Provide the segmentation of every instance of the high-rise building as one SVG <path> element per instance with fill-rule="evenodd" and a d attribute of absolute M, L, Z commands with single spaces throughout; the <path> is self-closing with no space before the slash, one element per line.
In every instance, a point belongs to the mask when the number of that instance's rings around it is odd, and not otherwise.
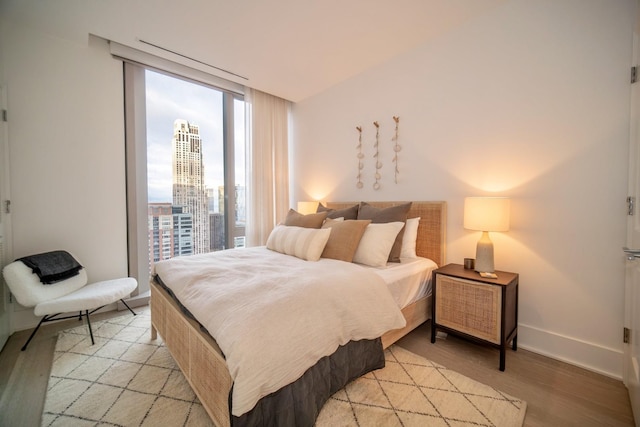
<path fill-rule="evenodd" d="M 246 222 L 246 192 L 245 187 L 240 185 L 235 185 L 235 208 L 233 212 L 231 212 L 236 225 L 244 225 Z M 220 210 L 216 211 L 224 214 L 225 201 L 224 192 L 224 185 L 218 187 L 218 204 Z M 211 190 L 209 193 L 211 198 Z"/>
<path fill-rule="evenodd" d="M 154 263 L 162 260 L 171 258 L 173 253 L 173 227 L 172 208 L 170 203 L 149 203 L 148 208 L 148 222 L 149 244 L 149 249 L 150 269 Z"/>
<path fill-rule="evenodd" d="M 228 212 L 231 216 L 229 220 L 233 227 L 230 245 L 230 247 L 244 247 L 245 245 L 246 208 L 246 190 L 244 186 L 236 185 L 235 188 L 235 206 L 232 212 Z M 225 186 L 219 186 L 217 200 L 218 198 L 219 213 L 223 215 L 228 213 L 223 211 L 226 205 L 225 198 Z M 218 239 L 221 234 L 215 234 Z M 215 243 L 211 242 L 212 247 L 213 249 Z M 213 229 L 210 236 L 214 236 Z M 210 216 L 210 221 L 212 221 L 213 216 Z M 211 197 L 211 192 L 209 192 L 209 197 Z M 221 219 L 217 219 L 219 222 Z"/>
<path fill-rule="evenodd" d="M 214 251 L 222 250 L 226 248 L 225 227 L 224 215 L 220 213 L 210 213 L 210 238 L 211 250 Z"/>
<path fill-rule="evenodd" d="M 236 226 L 244 226 L 246 222 L 246 188 L 240 185 L 236 185 L 235 192 L 235 197 L 236 207 L 235 214 Z"/>
<path fill-rule="evenodd" d="M 192 214 L 186 212 L 186 207 L 182 206 L 174 206 L 170 203 L 148 203 L 148 210 L 149 255 L 150 264 L 149 267 L 151 272 L 153 264 L 159 261 L 169 259 L 176 256 L 193 255 L 193 225 Z"/>
<path fill-rule="evenodd" d="M 173 205 L 185 207 L 185 213 L 192 213 L 193 225 L 193 254 L 210 252 L 209 235 L 209 220 L 207 196 L 204 180 L 204 168 L 202 154 L 202 143 L 199 133 L 199 125 L 192 124 L 185 120 L 179 119 L 174 121 L 173 150 Z"/>
<path fill-rule="evenodd" d="M 191 213 L 186 213 L 186 206 L 176 206 L 172 206 L 173 222 L 173 231 L 174 235 L 173 244 L 173 256 L 187 256 L 193 254 L 193 217 Z"/>
<path fill-rule="evenodd" d="M 217 187 L 218 212 L 219 212 L 223 214 L 225 213 L 225 204 L 224 189 L 224 185 Z"/>
<path fill-rule="evenodd" d="M 235 224 L 234 247 L 238 248 L 241 247 L 245 247 L 246 206 L 246 188 L 240 185 L 236 185 L 235 198 L 236 203 L 235 216 Z"/>
<path fill-rule="evenodd" d="M 216 189 L 214 188 L 209 188 L 207 187 L 208 206 L 209 214 L 216 213 L 220 212 L 218 205 L 218 199 L 215 193 L 216 193 Z"/>

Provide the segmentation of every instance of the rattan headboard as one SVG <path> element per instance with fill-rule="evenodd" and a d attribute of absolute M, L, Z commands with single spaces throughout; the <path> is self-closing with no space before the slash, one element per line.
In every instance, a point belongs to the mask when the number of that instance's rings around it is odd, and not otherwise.
<path fill-rule="evenodd" d="M 416 246 L 416 252 L 418 256 L 429 258 L 438 264 L 438 266 L 444 266 L 446 258 L 446 246 L 445 242 L 446 232 L 446 220 L 447 216 L 446 207 L 446 202 L 442 201 L 413 201 L 408 214 L 408 218 L 420 217 Z M 360 203 L 358 202 L 328 202 L 325 204 L 328 208 L 337 209 L 343 209 Z M 376 208 L 383 208 L 402 204 L 407 202 L 366 202 Z"/>

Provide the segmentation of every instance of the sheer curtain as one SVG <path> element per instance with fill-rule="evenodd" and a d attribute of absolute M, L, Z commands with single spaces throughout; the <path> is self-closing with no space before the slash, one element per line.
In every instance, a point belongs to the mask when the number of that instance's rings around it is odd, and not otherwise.
<path fill-rule="evenodd" d="M 288 142 L 290 102 L 280 98 L 246 87 L 245 94 L 247 132 L 246 130 L 247 182 L 247 194 L 246 207 L 247 218 L 245 234 L 246 238 L 246 246 L 264 245 L 274 226 L 284 218 L 289 208 Z"/>

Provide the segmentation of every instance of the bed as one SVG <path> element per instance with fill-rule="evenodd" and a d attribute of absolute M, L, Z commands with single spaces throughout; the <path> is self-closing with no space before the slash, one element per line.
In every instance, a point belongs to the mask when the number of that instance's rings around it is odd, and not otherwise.
<path fill-rule="evenodd" d="M 270 415 L 268 406 L 272 400 L 284 396 L 305 396 L 309 385 L 303 385 L 303 378 L 260 400 L 248 418 L 231 416 L 231 396 L 235 389 L 225 355 L 216 341 L 201 323 L 179 301 L 172 290 L 166 287 L 160 278 L 154 277 L 151 284 L 152 339 L 159 333 L 209 415 L 218 426 L 267 424 L 265 419 Z M 363 372 L 358 373 L 358 366 L 348 373 L 345 383 L 383 363 L 369 350 L 377 346 L 387 347 L 428 319 L 431 312 L 429 295 L 425 295 L 402 308 L 402 314 L 406 322 L 405 326 L 384 333 L 380 338 L 350 341 L 329 357 L 321 359 L 314 368 L 331 369 L 339 360 L 358 365 L 362 359 Z M 413 202 L 406 218 L 420 218 L 416 240 L 416 255 L 427 258 L 439 265 L 444 265 L 446 218 L 446 202 Z M 314 384 L 324 381 L 326 375 L 315 373 L 310 369 L 303 375 Z M 343 209 L 358 203 L 327 203 L 328 208 Z M 303 402 L 302 405 L 317 405 L 309 411 L 319 411 L 324 401 L 322 397 L 315 402 Z M 397 205 L 401 202 L 375 202 L 370 205 L 381 208 Z M 313 420 L 294 419 L 290 424 L 313 424 Z M 325 386 L 336 388 L 332 383 Z M 257 412 L 264 414 L 261 419 Z M 232 364 L 233 373 L 237 372 Z"/>

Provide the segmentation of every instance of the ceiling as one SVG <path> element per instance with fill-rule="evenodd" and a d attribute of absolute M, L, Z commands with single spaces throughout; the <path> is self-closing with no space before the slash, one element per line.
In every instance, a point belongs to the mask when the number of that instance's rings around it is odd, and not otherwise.
<path fill-rule="evenodd" d="M 16 18 L 63 36 L 85 40 L 89 33 L 182 63 L 296 102 L 318 93 L 367 69 L 439 36 L 509 0 L 180 0 L 59 0 L 51 3 L 38 0 L 2 0 L 1 13 L 10 13 Z"/>

